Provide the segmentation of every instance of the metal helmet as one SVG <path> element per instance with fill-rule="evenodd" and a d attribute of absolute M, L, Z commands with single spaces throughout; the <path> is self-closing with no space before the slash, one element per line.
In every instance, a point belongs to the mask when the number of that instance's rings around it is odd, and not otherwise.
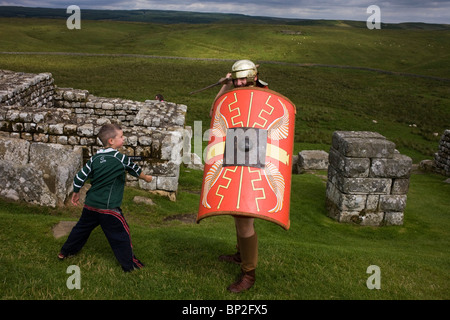
<path fill-rule="evenodd" d="M 257 75 L 257 67 L 252 61 L 248 60 L 238 60 L 233 64 L 232 69 L 232 78 L 234 79 L 247 78 L 248 83 L 253 83 L 255 82 L 255 78 Z"/>

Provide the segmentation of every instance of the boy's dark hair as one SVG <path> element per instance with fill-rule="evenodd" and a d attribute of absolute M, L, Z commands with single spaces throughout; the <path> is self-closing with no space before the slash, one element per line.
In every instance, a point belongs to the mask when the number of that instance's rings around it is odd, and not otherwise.
<path fill-rule="evenodd" d="M 113 138 L 117 135 L 117 131 L 123 130 L 122 129 L 118 124 L 112 123 L 114 124 L 106 124 L 102 126 L 98 134 L 98 137 L 102 143 L 104 147 L 105 147 L 109 146 L 108 141 L 109 139 Z"/>

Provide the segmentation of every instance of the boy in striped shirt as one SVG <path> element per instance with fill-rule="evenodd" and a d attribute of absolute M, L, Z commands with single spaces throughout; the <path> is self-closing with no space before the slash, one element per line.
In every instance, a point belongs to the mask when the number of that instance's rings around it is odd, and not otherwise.
<path fill-rule="evenodd" d="M 147 182 L 152 182 L 153 177 L 143 173 L 141 168 L 132 162 L 128 157 L 116 150 L 123 146 L 124 138 L 122 128 L 116 124 L 105 124 L 100 130 L 98 136 L 105 148 L 100 150 L 93 156 L 89 160 L 75 176 L 73 186 L 74 191 L 71 201 L 73 205 L 78 206 L 80 197 L 79 191 L 89 178 L 91 187 L 87 193 L 81 217 L 73 229 L 58 255 L 61 260 L 80 251 L 86 242 L 92 230 L 100 224 L 119 263 L 126 272 L 143 267 L 143 265 L 133 254 L 131 239 L 128 225 L 120 208 L 122 202 L 126 176 L 126 172 Z"/>

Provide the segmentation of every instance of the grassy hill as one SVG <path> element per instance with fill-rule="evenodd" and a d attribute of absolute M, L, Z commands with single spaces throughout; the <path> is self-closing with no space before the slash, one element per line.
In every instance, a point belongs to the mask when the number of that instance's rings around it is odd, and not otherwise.
<path fill-rule="evenodd" d="M 233 60 L 248 58 L 260 64 L 261 78 L 269 82 L 270 88 L 290 98 L 297 105 L 295 151 L 314 148 L 329 151 L 332 132 L 338 130 L 369 130 L 379 132 L 395 142 L 400 152 L 411 156 L 416 164 L 423 159 L 431 159 L 437 150 L 440 134 L 449 127 L 450 111 L 450 34 L 447 29 L 424 26 L 411 28 L 406 25 L 378 30 L 369 30 L 353 22 L 297 21 L 224 23 L 220 21 L 206 24 L 87 20 L 83 13 L 81 30 L 67 30 L 64 15 L 57 19 L 15 16 L 0 18 L 0 68 L 28 72 L 51 72 L 58 86 L 86 89 L 96 96 L 119 97 L 142 101 L 162 92 L 167 100 L 188 105 L 187 125 L 201 120 L 205 131 L 209 125 L 208 112 L 217 90 L 213 89 L 191 96 L 189 92 L 215 82 L 229 71 Z M 177 203 L 154 195 L 155 207 L 134 204 L 131 199 L 136 195 L 149 195 L 139 190 L 127 189 L 123 208 L 130 225 L 137 256 L 146 264 L 146 269 L 125 276 L 117 265 L 101 230 L 96 230 L 80 254 L 62 263 L 56 260 L 56 254 L 65 239 L 53 239 L 50 228 L 60 220 L 77 220 L 79 208 L 51 209 L 0 201 L 0 240 L 5 244 L 0 251 L 0 298 L 5 299 L 268 299 L 281 300 L 312 299 L 449 299 L 449 206 L 450 188 L 439 175 L 413 173 L 405 214 L 405 225 L 400 227 L 365 228 L 339 224 L 327 217 L 324 203 L 325 185 L 321 175 L 295 175 L 292 182 L 291 229 L 287 232 L 265 221 L 256 221 L 260 240 L 260 262 L 256 287 L 241 296 L 230 295 L 225 289 L 238 273 L 235 266 L 219 263 L 217 255 L 234 251 L 234 228 L 230 217 L 207 218 L 198 225 L 183 223 L 170 217 L 177 215 L 196 216 L 203 173 L 182 168 Z M 82 271 L 82 290 L 68 290 L 66 268 L 72 264 L 79 265 Z M 382 273 L 381 290 L 368 290 L 366 268 L 378 264 Z M 386 70 L 390 73 L 374 71 L 367 68 Z"/>
<path fill-rule="evenodd" d="M 260 64 L 261 77 L 269 82 L 270 88 L 289 97 L 297 106 L 296 140 L 297 144 L 314 144 L 319 148 L 327 149 L 334 130 L 375 130 L 385 135 L 396 143 L 401 152 L 405 152 L 416 161 L 433 156 L 441 133 L 448 127 L 450 105 L 448 82 L 425 77 L 450 78 L 450 32 L 441 30 L 371 30 L 353 27 L 349 24 L 308 26 L 269 24 L 248 24 L 244 26 L 232 24 L 165 24 L 82 20 L 81 30 L 67 30 L 64 19 L 2 18 L 0 22 L 0 52 L 57 52 L 93 54 L 84 56 L 5 54 L 0 55 L 0 68 L 33 72 L 52 72 L 58 86 L 85 89 L 98 96 L 121 97 L 143 101 L 161 92 L 168 100 L 188 105 L 188 124 L 192 125 L 194 121 L 203 121 L 205 131 L 209 123 L 208 110 L 215 94 L 213 89 L 190 97 L 189 92 L 215 82 L 229 71 L 233 60 L 248 58 Z M 349 69 L 335 68 L 342 66 L 369 68 L 390 71 L 386 73 L 361 69 Z M 422 77 L 401 75 L 402 73 L 414 74 Z M 133 54 L 141 56 L 119 56 L 122 54 Z"/>
<path fill-rule="evenodd" d="M 347 25 L 359 28 L 366 28 L 366 22 L 360 21 L 325 20 L 295 19 L 260 16 L 252 16 L 241 14 L 219 13 L 207 13 L 183 11 L 165 10 L 107 10 L 85 9 L 81 8 L 84 20 L 103 20 L 128 21 L 152 23 L 173 24 L 183 23 L 192 24 L 209 24 L 213 23 L 236 24 L 264 24 L 326 26 Z M 10 6 L 0 6 L 0 17 L 44 18 L 59 19 L 67 19 L 69 15 L 66 12 L 66 8 L 46 8 L 32 7 Z M 383 23 L 381 28 L 396 29 L 413 29 L 436 30 L 449 30 L 450 24 L 433 24 L 408 22 L 404 23 L 391 24 Z"/>

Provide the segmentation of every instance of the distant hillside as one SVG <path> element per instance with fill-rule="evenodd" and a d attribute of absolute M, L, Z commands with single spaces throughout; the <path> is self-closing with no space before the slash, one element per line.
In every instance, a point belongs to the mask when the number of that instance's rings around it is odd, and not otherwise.
<path fill-rule="evenodd" d="M 294 25 L 311 25 L 340 26 L 345 25 L 360 28 L 366 28 L 366 21 L 360 21 L 325 20 L 295 19 L 255 16 L 239 14 L 206 13 L 182 11 L 156 10 L 104 10 L 82 9 L 82 19 L 91 20 L 105 20 L 126 21 L 167 24 L 177 24 L 181 23 L 194 24 L 222 23 L 239 24 L 271 24 Z M 0 17 L 48 18 L 53 19 L 67 19 L 69 15 L 66 12 L 66 8 L 37 8 L 13 6 L 0 6 Z M 446 24 L 409 23 L 389 24 L 382 24 L 382 28 L 389 29 L 450 30 L 450 25 Z"/>
<path fill-rule="evenodd" d="M 146 22 L 171 24 L 176 23 L 202 24 L 209 23 L 277 23 L 282 24 L 298 22 L 302 20 L 264 17 L 257 17 L 238 14 L 205 13 L 181 11 L 145 10 L 104 10 L 82 9 L 82 18 L 89 20 L 110 20 L 123 21 Z M 21 7 L 9 6 L 2 6 L 0 10 L 0 17 L 12 17 L 63 18 L 67 19 L 68 15 L 65 8 L 58 9 Z"/>

